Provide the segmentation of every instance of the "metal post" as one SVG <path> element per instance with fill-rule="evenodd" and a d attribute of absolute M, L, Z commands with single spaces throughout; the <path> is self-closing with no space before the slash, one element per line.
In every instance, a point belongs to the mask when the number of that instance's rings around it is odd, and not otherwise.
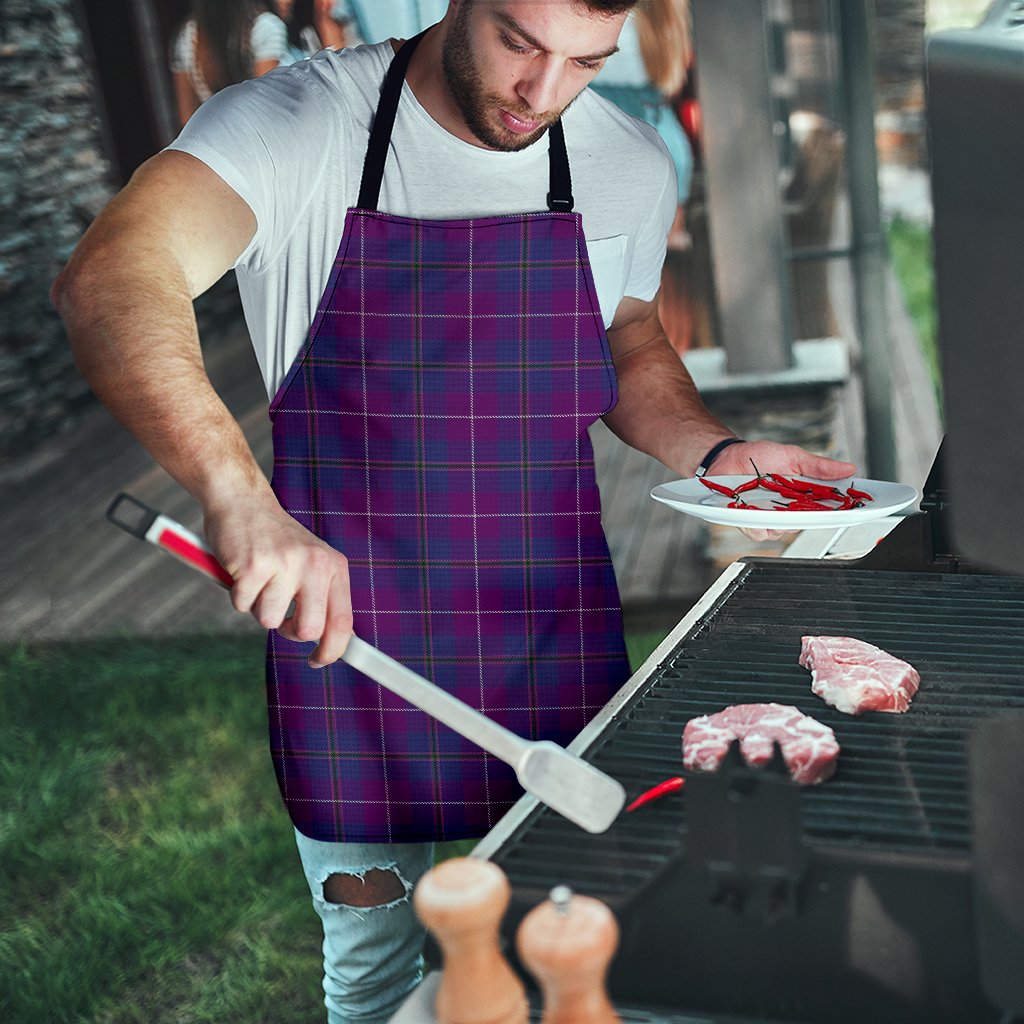
<path fill-rule="evenodd" d="M 179 130 L 177 106 L 172 91 L 167 66 L 167 59 L 161 41 L 159 26 L 152 0 L 132 0 L 131 12 L 139 45 L 150 100 L 155 132 L 160 146 L 165 146 L 175 138 Z"/>
<path fill-rule="evenodd" d="M 768 19 L 773 0 L 693 0 L 693 14 L 703 128 L 702 139 L 712 260 L 722 337 L 729 373 L 771 372 L 788 369 L 792 364 L 789 268 L 780 189 L 775 119 L 772 98 L 773 65 Z"/>
<path fill-rule="evenodd" d="M 853 278 L 858 327 L 863 357 L 867 460 L 867 472 L 876 479 L 897 480 L 896 449 L 893 426 L 891 384 L 892 375 L 887 323 L 886 284 L 887 247 L 881 224 L 874 118 L 874 68 L 872 34 L 873 0 L 843 0 L 837 5 L 848 158 Z"/>

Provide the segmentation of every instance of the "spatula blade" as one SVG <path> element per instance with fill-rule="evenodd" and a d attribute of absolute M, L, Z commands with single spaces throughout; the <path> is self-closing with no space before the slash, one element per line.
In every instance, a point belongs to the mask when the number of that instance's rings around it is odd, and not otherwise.
<path fill-rule="evenodd" d="M 625 804 L 626 794 L 621 784 L 588 763 L 576 757 L 550 740 L 532 743 L 516 765 L 517 776 L 524 789 L 586 831 L 595 834 L 606 832 Z"/>

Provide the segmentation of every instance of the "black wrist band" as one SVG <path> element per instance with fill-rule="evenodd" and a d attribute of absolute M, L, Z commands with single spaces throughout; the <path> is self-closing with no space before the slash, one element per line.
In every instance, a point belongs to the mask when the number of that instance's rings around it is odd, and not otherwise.
<path fill-rule="evenodd" d="M 709 450 L 698 466 L 695 476 L 699 478 L 705 476 L 714 461 L 725 449 L 734 444 L 740 443 L 744 443 L 744 439 L 737 437 L 730 437 L 719 442 Z"/>

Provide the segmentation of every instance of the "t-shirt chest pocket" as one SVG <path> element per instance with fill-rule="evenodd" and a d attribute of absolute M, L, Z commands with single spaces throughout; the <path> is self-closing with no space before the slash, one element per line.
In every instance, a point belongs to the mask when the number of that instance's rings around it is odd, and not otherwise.
<path fill-rule="evenodd" d="M 597 239 L 587 239 L 586 244 L 593 279 L 605 329 L 611 324 L 619 303 L 623 297 L 625 289 L 625 271 L 627 235 L 618 235 Z"/>

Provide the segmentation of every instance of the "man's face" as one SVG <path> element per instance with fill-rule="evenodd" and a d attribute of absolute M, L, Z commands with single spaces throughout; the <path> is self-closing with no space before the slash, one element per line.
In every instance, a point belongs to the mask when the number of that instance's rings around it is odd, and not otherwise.
<path fill-rule="evenodd" d="M 472 134 L 488 148 L 509 151 L 521 149 L 535 141 L 596 75 L 608 55 L 617 49 L 618 36 L 626 15 L 602 16 L 571 0 L 460 0 L 444 44 L 442 59 L 446 83 Z"/>

